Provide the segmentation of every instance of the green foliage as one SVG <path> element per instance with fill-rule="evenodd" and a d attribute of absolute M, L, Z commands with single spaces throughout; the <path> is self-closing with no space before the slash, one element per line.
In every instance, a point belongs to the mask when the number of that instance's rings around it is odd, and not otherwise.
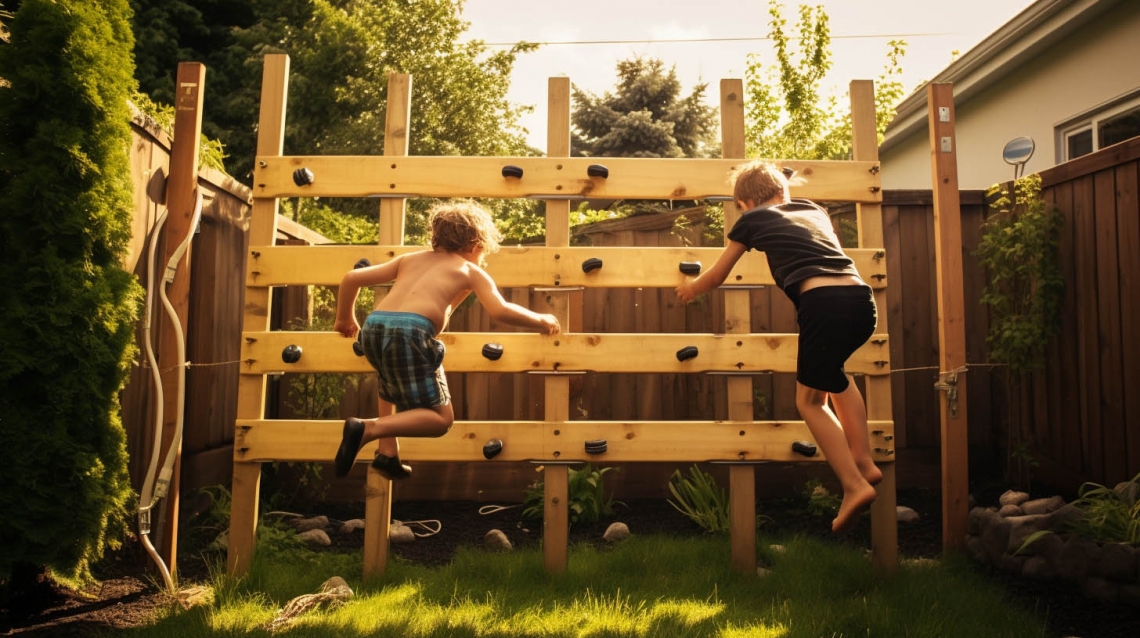
<path fill-rule="evenodd" d="M 710 157 L 716 150 L 712 137 L 716 129 L 716 110 L 703 103 L 707 84 L 698 84 L 688 96 L 680 97 L 681 88 L 675 69 L 665 70 L 663 61 L 656 59 L 635 58 L 617 62 L 618 84 L 614 92 L 608 92 L 600 97 L 575 88 L 573 92 L 575 106 L 572 116 L 572 155 L 592 157 Z"/>
<path fill-rule="evenodd" d="M 0 581 L 10 573 L 16 561 L 47 567 L 64 578 L 83 579 L 106 548 L 116 546 L 126 530 L 127 506 L 132 498 L 125 438 L 118 399 L 134 353 L 134 331 L 142 297 L 140 284 L 120 266 L 128 251 L 133 205 L 129 159 L 130 133 L 127 99 L 135 85 L 132 76 L 130 10 L 126 0 L 24 0 L 10 24 L 10 43 L 0 46 L 0 75 L 9 83 L 0 89 L 0 278 L 0 485 Z"/>
<path fill-rule="evenodd" d="M 986 268 L 987 278 L 981 302 L 991 309 L 991 325 L 987 341 L 992 359 L 1009 365 L 1012 372 L 1022 374 L 1038 369 L 1043 365 L 1045 349 L 1049 341 L 1059 331 L 1061 302 L 1065 290 L 1059 263 L 1059 242 L 1064 219 L 1063 214 L 1040 198 L 1040 175 L 1031 175 L 1014 181 L 1012 200 L 1007 185 L 994 185 L 987 194 L 998 196 L 991 205 L 992 213 L 983 226 L 982 239 L 976 252 L 980 264 Z"/>
<path fill-rule="evenodd" d="M 813 478 L 805 483 L 803 494 L 807 502 L 806 508 L 808 512 L 817 517 L 832 517 L 837 514 L 841 503 L 841 498 L 837 495 L 830 493 L 818 478 Z"/>
<path fill-rule="evenodd" d="M 604 493 L 604 475 L 617 468 L 609 467 L 595 469 L 590 463 L 580 468 L 568 468 L 568 506 L 570 525 L 595 523 L 603 517 L 611 515 L 615 504 L 625 505 L 619 501 L 615 501 Z M 537 520 L 542 519 L 544 514 L 544 500 L 545 486 L 544 481 L 536 481 L 526 492 L 522 517 L 526 519 Z"/>
<path fill-rule="evenodd" d="M 694 465 L 690 469 L 690 474 L 687 478 L 677 469 L 671 477 L 669 484 L 670 492 L 676 500 L 667 499 L 672 506 L 706 531 L 712 533 L 723 533 L 728 531 L 730 525 L 728 496 L 726 491 L 718 485 L 711 475 L 702 471 L 698 466 Z"/>
<path fill-rule="evenodd" d="M 157 125 L 172 139 L 174 134 L 175 111 L 173 106 L 155 102 L 147 95 L 136 91 L 131 95 L 131 100 L 140 111 Z M 200 139 L 200 146 L 198 160 L 199 169 L 208 167 L 225 172 L 224 161 L 226 157 L 224 147 L 220 141 L 211 139 L 203 134 Z"/>
<path fill-rule="evenodd" d="M 746 140 L 748 157 L 847 160 L 851 151 L 851 124 L 849 107 L 834 96 L 822 99 L 821 84 L 831 67 L 829 18 L 821 6 L 800 5 L 796 36 L 789 36 L 782 4 L 777 0 L 769 0 L 769 37 L 776 49 L 775 64 L 765 64 L 759 54 L 750 54 L 745 77 L 746 109 Z M 887 125 L 895 115 L 895 106 L 904 96 L 904 90 L 897 78 L 901 75 L 901 59 L 905 54 L 906 43 L 899 40 L 888 41 L 887 62 L 875 85 L 876 128 L 880 142 Z M 794 39 L 800 43 L 798 52 L 791 49 L 790 42 Z"/>
<path fill-rule="evenodd" d="M 1122 494 L 1113 489 L 1096 483 L 1086 482 L 1080 488 L 1077 499 L 1073 503 L 1082 513 L 1081 517 L 1075 520 L 1068 530 L 1083 538 L 1099 542 L 1127 543 L 1136 546 L 1140 546 L 1140 499 L 1130 503 Z M 1140 473 L 1130 481 L 1134 484 L 1140 483 Z"/>

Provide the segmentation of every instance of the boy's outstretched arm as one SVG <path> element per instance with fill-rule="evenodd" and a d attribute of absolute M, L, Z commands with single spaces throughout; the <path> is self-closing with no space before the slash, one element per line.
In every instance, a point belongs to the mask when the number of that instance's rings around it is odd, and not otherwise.
<path fill-rule="evenodd" d="M 698 296 L 720 286 L 725 280 L 737 262 L 747 249 L 743 244 L 735 241 L 730 241 L 714 265 L 694 278 L 686 280 L 676 288 L 677 297 L 683 302 L 687 303 Z"/>
<path fill-rule="evenodd" d="M 337 302 L 336 321 L 333 330 L 348 338 L 354 338 L 360 329 L 355 316 L 355 304 L 360 288 L 382 284 L 394 280 L 399 269 L 399 264 L 403 255 L 382 264 L 350 270 L 343 277 L 337 292 Z"/>
<path fill-rule="evenodd" d="M 470 270 L 472 289 L 483 306 L 494 319 L 513 325 L 528 327 L 547 334 L 558 334 L 561 330 L 560 324 L 554 315 L 536 313 L 524 307 L 505 300 L 502 296 L 493 280 L 482 268 L 472 265 Z"/>

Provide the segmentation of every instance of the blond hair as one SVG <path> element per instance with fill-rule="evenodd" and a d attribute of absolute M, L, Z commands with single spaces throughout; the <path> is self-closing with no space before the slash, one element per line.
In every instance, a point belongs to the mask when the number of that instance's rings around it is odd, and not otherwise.
<path fill-rule="evenodd" d="M 473 201 L 451 201 L 436 204 L 428 211 L 428 222 L 431 229 L 431 244 L 434 249 L 441 249 L 451 253 L 464 252 L 481 248 L 486 255 L 498 251 L 502 235 L 496 227 L 488 211 Z"/>
<path fill-rule="evenodd" d="M 755 160 L 736 167 L 731 174 L 730 179 L 734 186 L 734 200 L 739 201 L 748 201 L 756 205 L 762 204 L 781 194 L 796 174 L 792 168 L 781 168 L 769 161 L 763 160 Z"/>

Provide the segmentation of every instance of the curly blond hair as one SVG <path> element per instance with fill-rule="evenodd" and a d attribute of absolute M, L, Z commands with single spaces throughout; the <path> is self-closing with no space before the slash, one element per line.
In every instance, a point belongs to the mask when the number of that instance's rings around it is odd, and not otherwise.
<path fill-rule="evenodd" d="M 755 160 L 736 167 L 731 174 L 730 179 L 734 186 L 734 200 L 739 201 L 749 201 L 756 205 L 762 204 L 779 195 L 792 180 L 796 173 L 792 168 L 781 168 L 769 161 L 763 160 Z M 802 181 L 797 179 L 794 183 Z"/>
<path fill-rule="evenodd" d="M 491 254 L 498 251 L 502 235 L 496 227 L 489 212 L 481 206 L 471 201 L 450 201 L 436 204 L 428 211 L 428 220 L 431 231 L 431 244 L 434 249 L 441 249 L 451 253 L 468 251 L 481 247 L 485 254 Z"/>

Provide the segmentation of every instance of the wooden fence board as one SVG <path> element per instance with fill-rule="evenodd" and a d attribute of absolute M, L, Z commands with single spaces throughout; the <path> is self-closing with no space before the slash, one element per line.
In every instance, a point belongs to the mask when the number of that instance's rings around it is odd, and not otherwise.
<path fill-rule="evenodd" d="M 1140 186 L 1140 162 L 1132 161 L 1117 167 L 1115 171 L 1117 210 L 1117 246 L 1119 256 L 1121 349 L 1123 367 L 1121 380 L 1124 391 L 1124 433 L 1127 453 L 1127 470 L 1125 476 L 1130 479 L 1140 473 L 1140 391 L 1140 335 L 1136 329 L 1140 324 L 1140 198 L 1137 193 Z"/>
<path fill-rule="evenodd" d="M 1103 464 L 1105 477 L 1124 476 L 1127 472 L 1127 455 L 1123 402 L 1119 270 L 1115 170 L 1107 169 L 1093 175 L 1094 205 L 1093 213 L 1096 237 L 1097 333 L 1097 346 L 1099 362 L 1099 387 L 1103 444 Z"/>
<path fill-rule="evenodd" d="M 1081 426 L 1083 450 L 1082 469 L 1098 482 L 1104 481 L 1103 456 L 1103 442 L 1100 426 L 1101 415 L 1099 385 L 1100 379 L 1098 355 L 1098 294 L 1095 256 L 1097 252 L 1092 176 L 1086 176 L 1073 181 L 1073 206 L 1075 242 L 1075 253 L 1083 257 L 1077 262 L 1074 283 L 1077 287 L 1080 387 L 1080 396 L 1082 408 Z"/>

